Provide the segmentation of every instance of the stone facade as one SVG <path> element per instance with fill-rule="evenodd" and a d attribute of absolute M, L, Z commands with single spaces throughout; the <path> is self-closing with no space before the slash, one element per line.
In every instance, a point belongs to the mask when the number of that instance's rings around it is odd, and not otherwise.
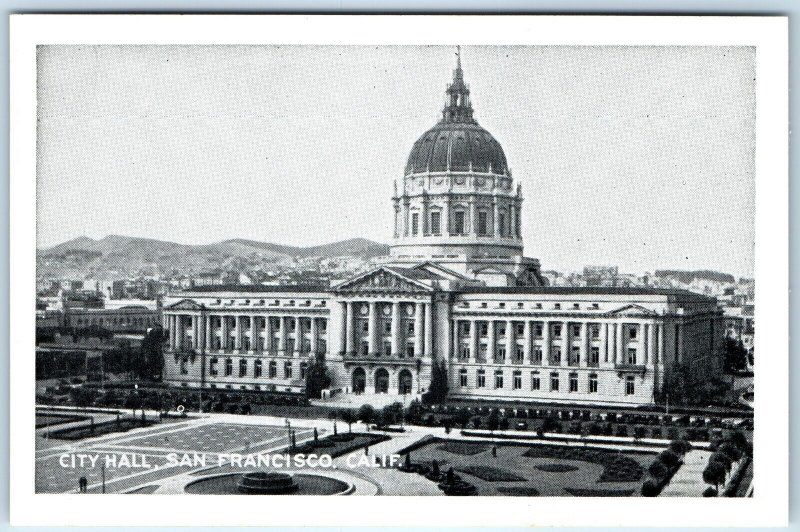
<path fill-rule="evenodd" d="M 392 199 L 395 215 L 394 241 L 390 253 L 376 269 L 330 287 L 199 287 L 167 296 L 164 307 L 164 325 L 170 336 L 165 362 L 165 379 L 176 386 L 300 392 L 305 389 L 305 371 L 312 359 L 324 362 L 332 379 L 332 393 L 417 394 L 429 388 L 433 363 L 445 362 L 451 398 L 636 405 L 650 403 L 669 391 L 670 376 L 679 369 L 698 383 L 721 372 L 725 323 L 714 299 L 682 290 L 547 287 L 536 259 L 524 257 L 521 230 L 522 188 L 514 183 L 500 144 L 475 122 L 469 93 L 459 61 L 440 122 L 416 141 L 403 178 Z"/>

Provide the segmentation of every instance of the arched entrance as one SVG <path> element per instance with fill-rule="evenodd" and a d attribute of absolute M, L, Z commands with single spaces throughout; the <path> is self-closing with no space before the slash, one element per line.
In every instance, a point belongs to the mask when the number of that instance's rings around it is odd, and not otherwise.
<path fill-rule="evenodd" d="M 375 393 L 388 393 L 389 385 L 389 375 L 388 371 L 384 368 L 378 368 L 375 373 Z"/>
<path fill-rule="evenodd" d="M 354 370 L 352 376 L 352 387 L 353 393 L 359 394 L 365 392 L 366 382 L 366 374 L 364 369 L 359 367 Z"/>
<path fill-rule="evenodd" d="M 398 378 L 398 387 L 400 395 L 412 394 L 412 388 L 413 378 L 411 373 L 408 369 L 404 369 L 400 371 Z"/>

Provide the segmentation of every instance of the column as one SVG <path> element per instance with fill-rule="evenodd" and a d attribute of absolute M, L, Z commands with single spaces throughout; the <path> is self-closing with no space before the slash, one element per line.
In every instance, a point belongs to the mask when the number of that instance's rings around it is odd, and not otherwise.
<path fill-rule="evenodd" d="M 279 323 L 278 355 L 286 355 L 286 349 L 287 329 L 288 321 L 287 317 L 283 316 L 278 318 L 280 320 Z"/>
<path fill-rule="evenodd" d="M 265 339 L 266 350 L 270 356 L 275 356 L 275 353 L 272 347 L 272 339 L 274 334 L 273 319 L 270 315 L 265 316 L 266 324 L 265 331 L 266 341 Z M 266 373 L 267 369 L 265 366 L 264 370 Z"/>
<path fill-rule="evenodd" d="M 422 356 L 423 352 L 424 336 L 424 326 L 423 317 L 424 307 L 423 303 L 419 302 L 415 304 L 415 356 Z"/>
<path fill-rule="evenodd" d="M 643 333 L 642 344 L 643 358 L 642 362 L 645 366 L 648 364 L 649 356 L 650 340 L 651 330 L 649 322 L 642 325 Z"/>
<path fill-rule="evenodd" d="M 168 331 L 169 337 L 169 344 L 170 348 L 174 350 L 176 347 L 175 329 L 174 324 L 174 315 L 166 315 L 165 317 L 166 327 Z"/>
<path fill-rule="evenodd" d="M 478 360 L 479 345 L 478 324 L 478 320 L 472 320 L 470 327 L 470 356 L 469 363 L 474 363 Z"/>
<path fill-rule="evenodd" d="M 501 235 L 501 229 L 499 223 L 499 206 L 496 197 L 493 202 L 493 218 L 492 222 L 493 228 L 492 234 L 498 239 Z"/>
<path fill-rule="evenodd" d="M 295 320 L 295 339 L 293 355 L 295 357 L 299 356 L 302 350 L 303 342 L 302 322 L 300 316 L 294 318 Z"/>
<path fill-rule="evenodd" d="M 426 356 L 433 357 L 433 317 L 432 304 L 426 301 L 425 306 L 425 352 Z"/>
<path fill-rule="evenodd" d="M 212 320 L 211 316 L 206 315 L 204 318 L 204 332 L 205 342 L 203 347 L 205 351 L 209 351 L 212 347 L 212 343 L 211 338 L 212 338 L 211 331 Z"/>
<path fill-rule="evenodd" d="M 347 352 L 347 337 L 349 333 L 348 318 L 348 303 L 343 301 L 339 303 L 341 315 L 341 320 L 339 326 L 340 341 L 339 344 L 339 351 L 342 355 Z"/>
<path fill-rule="evenodd" d="M 450 199 L 448 194 L 445 198 L 444 206 L 442 210 L 442 221 L 441 219 L 442 227 L 442 233 L 445 237 L 450 235 Z"/>
<path fill-rule="evenodd" d="M 588 323 L 584 320 L 581 324 L 581 338 L 578 365 L 582 367 L 588 366 L 589 337 Z"/>
<path fill-rule="evenodd" d="M 530 320 L 526 318 L 524 326 L 524 352 L 523 350 L 524 361 L 528 361 L 528 363 L 533 363 L 532 356 L 532 350 L 531 346 L 532 340 L 531 335 L 532 329 L 532 325 Z"/>
<path fill-rule="evenodd" d="M 311 353 L 315 356 L 317 355 L 318 345 L 318 323 L 317 318 L 311 317 L 311 327 L 310 332 L 311 336 L 310 339 L 310 347 Z"/>
<path fill-rule="evenodd" d="M 623 352 L 623 323 L 618 323 L 614 325 L 615 329 L 615 348 L 616 346 L 615 363 L 620 364 L 624 363 Z"/>
<path fill-rule="evenodd" d="M 184 333 L 183 326 L 182 315 L 176 315 L 176 333 L 177 349 L 182 350 L 184 341 Z"/>
<path fill-rule="evenodd" d="M 451 316 L 451 310 L 449 302 L 444 308 L 445 315 L 443 320 L 445 324 L 444 345 L 444 358 L 447 360 L 451 360 L 453 353 L 453 324 Z"/>
<path fill-rule="evenodd" d="M 258 329 L 258 321 L 257 316 L 251 315 L 249 319 L 250 319 L 250 352 L 258 352 L 258 340 L 260 336 L 260 332 Z"/>
<path fill-rule="evenodd" d="M 663 323 L 659 323 L 657 326 L 658 339 L 657 348 L 657 353 L 655 362 L 658 363 L 663 364 L 664 360 L 664 346 L 665 342 L 664 325 Z"/>
<path fill-rule="evenodd" d="M 396 301 L 392 303 L 391 328 L 391 351 L 393 356 L 398 356 L 401 351 L 401 308 L 401 304 Z"/>
<path fill-rule="evenodd" d="M 607 346 L 608 338 L 608 323 L 603 322 L 599 324 L 600 328 L 600 362 L 608 362 L 608 344 Z"/>
<path fill-rule="evenodd" d="M 542 355 L 543 365 L 550 365 L 550 353 L 551 349 L 550 334 L 551 322 L 546 320 L 543 323 Z"/>
<path fill-rule="evenodd" d="M 562 363 L 565 365 L 569 365 L 571 346 L 570 331 L 569 322 L 565 321 L 562 324 L 562 346 L 561 351 Z"/>
<path fill-rule="evenodd" d="M 506 320 L 506 358 L 505 362 L 507 363 L 511 361 L 515 355 L 516 351 L 515 339 L 513 327 L 513 322 L 510 320 Z"/>
<path fill-rule="evenodd" d="M 374 356 L 378 353 L 376 343 L 378 326 L 377 321 L 377 306 L 375 301 L 370 301 L 369 304 L 368 341 L 368 353 L 370 356 Z"/>
<path fill-rule="evenodd" d="M 475 204 L 474 199 L 470 199 L 469 202 L 470 214 L 470 218 L 469 222 L 472 229 L 468 234 L 473 235 L 471 236 L 477 235 L 478 231 L 477 213 L 477 209 Z"/>
<path fill-rule="evenodd" d="M 351 354 L 355 354 L 356 351 L 355 346 L 355 304 L 352 300 L 346 303 L 347 313 L 347 321 L 345 329 L 346 343 L 346 353 Z"/>
<path fill-rule="evenodd" d="M 487 362 L 494 363 L 496 341 L 495 322 L 491 318 L 488 322 L 487 354 Z"/>

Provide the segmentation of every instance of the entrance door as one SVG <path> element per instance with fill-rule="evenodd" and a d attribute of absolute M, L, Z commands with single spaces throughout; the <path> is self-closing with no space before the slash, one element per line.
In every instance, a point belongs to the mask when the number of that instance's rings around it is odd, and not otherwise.
<path fill-rule="evenodd" d="M 352 388 L 354 393 L 359 394 L 363 393 L 365 391 L 366 381 L 366 376 L 364 368 L 357 368 L 353 371 L 352 380 Z"/>
<path fill-rule="evenodd" d="M 410 371 L 404 368 L 399 374 L 399 394 L 404 395 L 412 393 L 412 375 Z"/>
<path fill-rule="evenodd" d="M 389 374 L 387 370 L 383 368 L 379 368 L 375 374 L 375 393 L 388 393 L 389 383 Z"/>

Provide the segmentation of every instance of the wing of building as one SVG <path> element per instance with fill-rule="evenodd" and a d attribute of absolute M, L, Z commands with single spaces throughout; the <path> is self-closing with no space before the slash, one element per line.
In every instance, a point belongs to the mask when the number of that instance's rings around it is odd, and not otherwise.
<path fill-rule="evenodd" d="M 324 362 L 332 379 L 332 393 L 418 394 L 429 388 L 434 363 L 446 366 L 450 397 L 597 404 L 648 404 L 665 395 L 678 377 L 694 381 L 679 383 L 685 388 L 721 373 L 724 324 L 715 299 L 681 290 L 545 286 L 538 260 L 524 256 L 521 232 L 522 187 L 514 181 L 501 145 L 476 120 L 459 58 L 440 121 L 415 141 L 402 178 L 394 184 L 394 238 L 390 253 L 376 269 L 331 287 L 311 286 L 201 287 L 168 295 L 164 307 L 164 323 L 171 339 L 165 360 L 165 380 L 180 387 L 304 392 L 307 368 L 312 361 Z"/>

